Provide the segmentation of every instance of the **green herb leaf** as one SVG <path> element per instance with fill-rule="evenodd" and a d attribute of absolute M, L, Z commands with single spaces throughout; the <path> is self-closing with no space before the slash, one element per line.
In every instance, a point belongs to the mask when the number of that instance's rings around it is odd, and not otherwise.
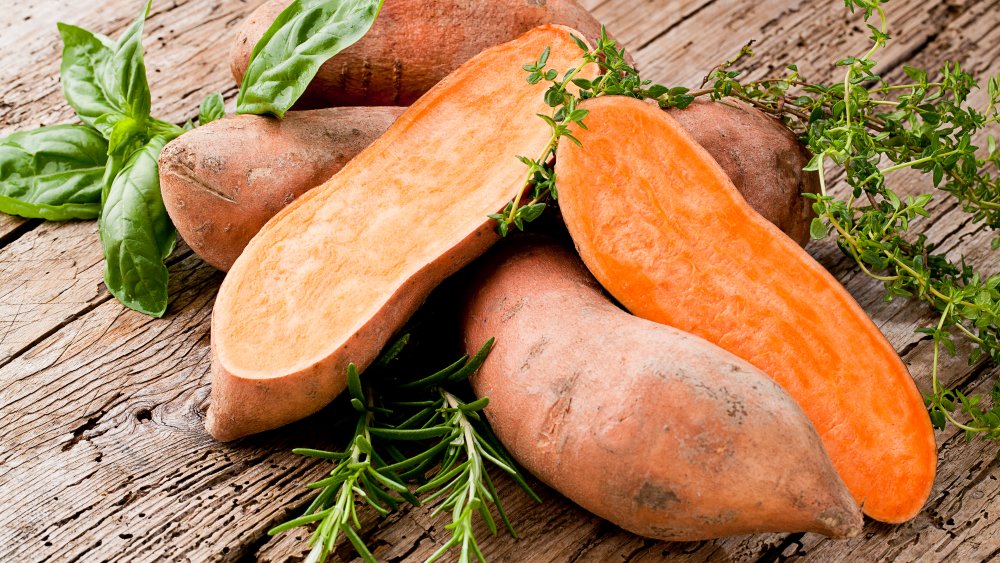
<path fill-rule="evenodd" d="M 152 0 L 148 0 L 143 10 L 134 22 L 116 42 L 110 61 L 104 66 L 103 81 L 110 102 L 123 114 L 139 122 L 144 122 L 150 117 L 151 97 L 148 85 L 141 41 L 145 19 L 149 12 Z"/>
<path fill-rule="evenodd" d="M 102 181 L 107 159 L 107 143 L 95 129 L 81 125 L 56 125 L 15 134 L 0 140 L 0 212 L 26 217 L 51 220 L 94 219 L 100 214 Z"/>
<path fill-rule="evenodd" d="M 203 126 L 213 121 L 223 118 L 225 115 L 224 100 L 221 93 L 213 93 L 206 97 L 203 101 L 200 107 L 199 118 L 199 125 Z"/>
<path fill-rule="evenodd" d="M 254 48 L 247 71 L 244 77 L 237 103 L 237 114 L 273 115 L 281 118 L 294 105 L 316 74 L 322 64 L 364 36 L 374 22 L 382 6 L 382 0 L 294 0 L 276 19 Z"/>
<path fill-rule="evenodd" d="M 105 204 L 100 217 L 100 232 L 105 258 L 105 282 L 110 292 L 127 307 L 154 317 L 161 317 L 166 310 L 168 273 L 164 261 L 172 251 L 176 238 L 176 232 L 167 214 L 161 197 L 157 162 L 160 152 L 170 138 L 157 136 L 125 159 L 122 166 L 108 186 Z"/>
<path fill-rule="evenodd" d="M 121 108 L 111 101 L 103 79 L 114 53 L 114 44 L 109 38 L 69 24 L 57 23 L 64 44 L 61 65 L 61 79 L 63 94 L 66 100 L 74 109 L 81 120 L 90 125 L 94 126 L 96 120 L 105 114 L 121 112 Z"/>

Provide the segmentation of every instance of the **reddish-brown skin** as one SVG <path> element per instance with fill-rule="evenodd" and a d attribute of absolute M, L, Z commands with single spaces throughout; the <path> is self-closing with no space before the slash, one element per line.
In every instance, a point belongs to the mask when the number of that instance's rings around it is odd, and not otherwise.
<path fill-rule="evenodd" d="M 592 41 L 600 35 L 600 24 L 574 0 L 385 0 L 382 10 L 370 31 L 360 40 L 323 65 L 297 105 L 298 109 L 350 105 L 409 105 L 461 64 L 485 49 L 513 39 L 544 23 L 561 24 L 575 29 Z M 262 5 L 241 25 L 231 52 L 231 69 L 237 83 L 242 82 L 253 48 L 274 20 L 289 4 L 291 0 L 272 0 Z M 530 59 L 518 64 L 529 64 Z"/>
<path fill-rule="evenodd" d="M 549 128 L 535 115 L 547 109 L 543 99 L 545 84 L 527 84 L 518 62 L 551 46 L 550 64 L 563 69 L 580 64 L 581 51 L 570 36 L 577 31 L 559 26 L 541 26 L 510 42 L 482 52 L 446 78 L 401 115 L 388 131 L 327 182 L 303 195 L 268 222 L 238 258 L 220 288 L 212 318 L 212 400 L 205 426 L 218 440 L 230 440 L 299 420 L 325 406 L 346 387 L 346 368 L 350 362 L 364 369 L 439 283 L 488 249 L 497 239 L 494 222 L 486 217 L 501 210 L 523 187 L 525 168 L 513 155 L 540 153 L 550 138 Z M 582 71 L 587 79 L 595 76 L 593 65 Z"/>
<path fill-rule="evenodd" d="M 712 344 L 693 335 L 630 315 L 612 304 L 575 254 L 550 242 L 522 238 L 499 248 L 479 264 L 463 319 L 466 347 L 474 352 L 490 336 L 497 338 L 494 349 L 472 381 L 477 396 L 490 398 L 485 414 L 504 445 L 527 470 L 589 511 L 639 535 L 666 540 L 691 541 L 745 533 L 811 531 L 842 538 L 856 535 L 863 525 L 860 510 L 835 471 L 811 423 L 792 398 L 756 368 Z"/>
<path fill-rule="evenodd" d="M 283 120 L 249 115 L 229 116 L 188 132 L 168 144 L 162 151 L 159 163 L 162 194 L 169 214 L 181 236 L 193 250 L 207 262 L 220 270 L 227 271 L 252 238 L 269 219 L 302 194 L 333 176 L 350 160 L 382 135 L 405 109 L 398 107 L 358 107 L 289 112 Z"/>
<path fill-rule="evenodd" d="M 810 159 L 809 151 L 801 144 L 796 135 L 777 119 L 758 110 L 737 102 L 719 102 L 699 100 L 683 110 L 673 109 L 669 112 L 702 147 L 715 159 L 750 205 L 765 218 L 802 246 L 810 240 L 810 224 L 815 215 L 812 209 L 813 200 L 803 197 L 804 193 L 819 193 L 818 173 L 802 171 Z"/>
<path fill-rule="evenodd" d="M 583 145 L 560 143 L 556 167 L 560 207 L 567 227 L 584 262 L 601 284 L 632 314 L 695 334 L 746 360 L 777 381 L 803 407 L 819 433 L 835 467 L 867 515 L 884 522 L 904 522 L 919 513 L 933 486 L 937 457 L 935 438 L 921 395 L 901 359 L 869 317 L 832 275 L 782 232 L 751 209 L 716 162 L 670 115 L 639 101 L 622 97 L 606 97 L 586 101 L 588 130 L 575 131 Z"/>

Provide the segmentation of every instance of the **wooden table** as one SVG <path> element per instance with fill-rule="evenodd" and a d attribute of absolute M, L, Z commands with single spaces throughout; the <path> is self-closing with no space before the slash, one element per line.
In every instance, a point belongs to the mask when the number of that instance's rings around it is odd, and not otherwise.
<path fill-rule="evenodd" d="M 322 466 L 289 453 L 296 446 L 336 448 L 323 414 L 279 431 L 228 445 L 214 443 L 202 430 L 209 389 L 209 317 L 221 276 L 181 245 L 170 260 L 171 306 L 164 320 L 153 320 L 122 308 L 103 287 L 101 251 L 94 222 L 59 224 L 0 217 L 0 561 L 119 561 L 296 560 L 304 554 L 303 531 L 269 539 L 264 531 L 302 509 L 311 496 L 300 486 L 325 472 Z M 811 534 L 767 534 L 694 543 L 665 543 L 641 539 L 590 515 L 537 484 L 545 502 L 538 506 L 504 480 L 502 490 L 522 539 L 482 537 L 483 550 L 491 561 L 743 561 L 805 558 L 814 561 L 979 561 L 1000 555 L 997 443 L 967 442 L 951 429 L 939 433 L 940 463 L 936 485 L 927 506 L 915 520 L 897 527 L 868 522 L 861 537 L 836 542 Z M 758 41 L 750 72 L 759 77 L 796 60 L 807 77 L 824 80 L 835 76 L 830 61 L 865 48 L 867 31 L 836 0 L 583 0 L 632 52 L 648 78 L 672 84 L 696 85 L 709 67 L 732 55 L 750 38 Z M 136 14 L 138 1 L 31 0 L 4 7 L 0 26 L 0 134 L 73 119 L 59 92 L 57 19 L 117 36 Z M 178 123 L 194 116 L 204 94 L 221 90 L 231 103 L 236 91 L 228 72 L 227 51 L 235 27 L 260 1 L 159 0 L 146 24 L 147 59 L 155 114 Z M 899 78 L 904 64 L 932 67 L 954 58 L 981 77 L 1000 72 L 1000 0 L 895 0 L 889 4 L 893 41 L 881 57 L 881 73 Z M 925 307 L 882 302 L 880 287 L 853 269 L 828 240 L 808 249 L 847 286 L 900 352 L 923 391 L 929 387 L 930 342 L 913 330 L 932 321 Z M 381 561 L 423 560 L 447 535 L 444 518 L 432 518 L 427 507 L 400 511 L 379 523 L 368 513 L 365 536 Z M 963 253 L 989 273 L 997 271 L 1000 255 L 989 251 L 991 235 L 969 222 L 952 198 L 939 194 L 931 205 L 941 219 L 925 228 L 930 239 L 955 256 Z M 964 391 L 988 389 L 997 374 L 996 366 L 947 359 L 942 369 L 946 383 Z M 926 188 L 911 175 L 902 175 L 896 188 L 906 194 Z M 349 560 L 354 553 L 342 548 L 336 557 Z"/>

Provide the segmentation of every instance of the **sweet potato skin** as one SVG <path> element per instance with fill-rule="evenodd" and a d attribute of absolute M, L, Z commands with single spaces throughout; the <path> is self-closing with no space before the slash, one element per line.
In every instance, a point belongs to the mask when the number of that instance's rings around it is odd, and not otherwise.
<path fill-rule="evenodd" d="M 860 511 L 831 464 L 816 433 L 804 413 L 781 388 L 748 363 L 695 336 L 629 315 L 610 302 L 576 255 L 555 244 L 526 237 L 497 248 L 479 263 L 463 318 L 465 345 L 471 351 L 492 335 L 497 339 L 494 349 L 472 381 L 477 396 L 489 397 L 486 416 L 504 445 L 527 470 L 586 509 L 636 534 L 663 540 L 688 541 L 763 531 L 812 531 L 838 537 L 854 536 L 863 526 Z"/>
<path fill-rule="evenodd" d="M 497 239 L 494 222 L 486 216 L 499 210 L 523 188 L 524 168 L 512 155 L 539 153 L 548 141 L 551 132 L 535 115 L 545 110 L 544 85 L 524 82 L 520 61 L 551 47 L 551 64 L 566 68 L 580 63 L 580 50 L 570 36 L 579 32 L 560 26 L 543 26 L 473 57 L 414 104 L 381 137 L 323 185 L 303 195 L 268 222 L 239 257 L 220 288 L 212 318 L 212 401 L 205 424 L 210 434 L 223 441 L 278 427 L 320 410 L 346 387 L 346 365 L 353 363 L 363 370 L 438 284 L 488 249 Z M 592 67 L 582 74 L 594 78 Z"/>
<path fill-rule="evenodd" d="M 860 306 L 832 275 L 780 231 L 747 206 L 716 162 L 667 114 L 635 100 L 611 96 L 587 101 L 589 130 L 576 131 L 584 147 L 561 143 L 556 164 L 562 215 L 581 257 L 601 284 L 632 314 L 696 334 L 747 360 L 781 384 L 804 408 L 820 435 L 836 468 L 868 516 L 892 524 L 910 519 L 918 513 L 932 490 L 937 461 L 935 437 L 920 393 L 899 356 Z M 658 166 L 662 162 L 675 162 L 673 167 Z"/>
<path fill-rule="evenodd" d="M 159 162 L 161 189 L 168 212 L 183 239 L 204 260 L 220 270 L 227 271 L 252 238 L 268 220 L 299 196 L 334 175 L 350 160 L 384 133 L 405 108 L 395 107 L 358 107 L 289 112 L 283 120 L 250 115 L 235 115 L 218 120 L 184 134 L 167 145 L 162 152 Z"/>
<path fill-rule="evenodd" d="M 812 200 L 804 197 L 804 193 L 819 193 L 818 173 L 802 171 L 811 158 L 808 151 L 799 141 L 796 135 L 777 119 L 739 102 L 719 102 L 699 100 L 682 110 L 673 109 L 668 112 L 715 159 L 750 205 L 765 218 L 802 246 L 810 240 L 809 227 L 815 214 L 812 208 Z"/>
<path fill-rule="evenodd" d="M 297 104 L 296 109 L 359 105 L 410 105 L 425 92 L 464 62 L 485 49 L 513 39 L 533 28 L 546 23 L 561 24 L 575 29 L 593 41 L 600 33 L 600 24 L 574 0 L 386 0 L 380 14 L 370 31 L 360 40 L 324 64 Z M 241 83 L 253 48 L 277 16 L 291 0 L 272 0 L 262 5 L 246 19 L 239 29 L 230 57 L 232 73 L 237 83 Z"/>

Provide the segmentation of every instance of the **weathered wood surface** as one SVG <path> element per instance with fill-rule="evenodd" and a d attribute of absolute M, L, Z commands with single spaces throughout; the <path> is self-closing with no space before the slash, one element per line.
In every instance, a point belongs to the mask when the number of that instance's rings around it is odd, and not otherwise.
<path fill-rule="evenodd" d="M 208 395 L 208 318 L 221 276 L 181 246 L 171 260 L 171 306 L 164 320 L 152 320 L 124 309 L 103 289 L 99 245 L 93 223 L 49 224 L 0 216 L 0 477 L 0 561 L 298 560 L 303 554 L 303 531 L 269 539 L 263 532 L 309 502 L 301 484 L 322 474 L 322 466 L 289 454 L 293 446 L 335 447 L 335 438 L 324 432 L 331 413 L 322 413 L 291 427 L 230 445 L 212 443 L 201 428 Z M 647 541 L 589 515 L 538 484 L 545 503 L 537 506 L 503 479 L 501 487 L 522 540 L 501 536 L 482 541 L 487 556 L 493 561 L 772 561 L 777 559 L 971 561 L 988 560 L 1000 555 L 997 445 L 989 443 L 967 443 L 952 431 L 939 433 L 941 452 L 938 481 L 927 507 L 914 521 L 897 527 L 868 522 L 862 537 L 836 542 L 810 534 L 771 534 L 683 544 Z M 647 77 L 672 84 L 696 85 L 709 68 L 755 38 L 758 55 L 748 67 L 760 77 L 794 60 L 810 78 L 834 77 L 830 61 L 863 48 L 867 32 L 835 2 L 827 0 L 585 0 L 585 4 L 629 47 Z M 57 79 L 59 44 L 54 23 L 61 18 L 111 35 L 122 31 L 139 7 L 137 1 L 107 0 L 89 3 L 84 11 L 70 0 L 35 0 L 0 13 L 0 133 L 70 120 L 73 113 L 62 103 Z M 210 91 L 235 92 L 226 68 L 226 52 L 233 27 L 260 2 L 178 0 L 156 3 L 147 26 L 147 62 L 154 95 L 154 114 L 179 123 L 194 115 L 200 99 Z M 934 67 L 951 58 L 981 75 L 1000 73 L 1000 0 L 896 0 L 890 4 L 893 41 L 881 58 L 881 71 L 897 77 L 905 63 Z M 930 343 L 912 330 L 931 321 L 925 309 L 882 302 L 879 286 L 855 272 L 829 242 L 811 244 L 809 250 L 844 283 L 900 351 L 922 389 L 929 388 Z M 367 514 L 366 536 L 382 561 L 423 560 L 446 536 L 444 521 L 419 508 L 402 511 L 378 523 Z M 989 251 L 990 236 L 966 221 L 953 200 L 939 195 L 932 204 L 940 218 L 926 233 L 950 252 L 966 255 L 988 272 L 1000 271 L 1000 257 Z M 942 369 L 946 382 L 963 390 L 986 389 L 998 374 L 996 367 L 947 360 Z M 924 189 L 914 176 L 900 175 L 896 187 L 905 194 Z"/>

